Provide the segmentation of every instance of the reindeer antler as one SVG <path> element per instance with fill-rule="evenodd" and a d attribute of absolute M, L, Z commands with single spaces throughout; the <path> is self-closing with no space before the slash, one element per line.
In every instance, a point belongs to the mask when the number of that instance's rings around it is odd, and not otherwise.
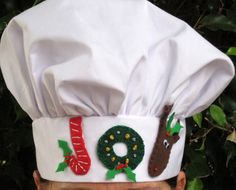
<path fill-rule="evenodd" d="M 182 127 L 179 122 L 179 121 L 176 122 L 173 128 L 171 128 L 171 125 L 174 119 L 175 113 L 175 111 L 170 117 L 167 123 L 166 129 L 167 133 L 166 132 L 167 136 L 172 136 L 176 134 L 180 134 L 179 133 Z"/>

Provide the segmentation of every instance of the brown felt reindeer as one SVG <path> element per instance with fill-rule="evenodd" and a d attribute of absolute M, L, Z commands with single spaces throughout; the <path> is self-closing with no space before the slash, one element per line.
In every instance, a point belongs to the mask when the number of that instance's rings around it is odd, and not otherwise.
<path fill-rule="evenodd" d="M 167 119 L 170 113 L 173 106 L 174 105 L 165 105 L 160 119 L 159 130 L 154 146 L 149 162 L 148 170 L 149 174 L 151 177 L 155 177 L 161 174 L 166 167 L 168 163 L 170 154 L 172 147 L 179 139 L 180 138 L 178 134 L 180 130 L 183 127 L 177 121 L 173 128 L 172 126 L 171 128 L 171 124 L 174 118 L 175 113 L 172 114 L 167 123 Z"/>

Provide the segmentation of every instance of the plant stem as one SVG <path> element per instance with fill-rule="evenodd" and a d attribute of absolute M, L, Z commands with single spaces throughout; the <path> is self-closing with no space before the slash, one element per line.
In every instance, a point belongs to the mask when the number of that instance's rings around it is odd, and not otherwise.
<path fill-rule="evenodd" d="M 187 0 L 183 0 L 176 10 L 175 13 L 176 16 L 178 12 L 181 8 L 182 8 L 186 1 Z"/>
<path fill-rule="evenodd" d="M 40 0 L 35 0 L 34 4 L 32 5 L 34 6 L 38 4 Z"/>
<path fill-rule="evenodd" d="M 202 138 L 205 138 L 214 128 L 215 127 L 211 127 L 211 128 L 207 130 L 204 134 L 193 139 L 190 139 L 190 144 L 197 141 Z"/>
<path fill-rule="evenodd" d="M 225 131 L 230 133 L 231 131 L 225 128 L 221 127 L 220 127 L 217 125 L 216 125 L 207 118 L 205 117 L 204 119 L 212 126 L 215 128 Z"/>
<path fill-rule="evenodd" d="M 199 27 L 198 26 L 205 14 L 205 10 L 198 19 L 194 26 L 193 27 L 194 29 L 201 28 Z"/>

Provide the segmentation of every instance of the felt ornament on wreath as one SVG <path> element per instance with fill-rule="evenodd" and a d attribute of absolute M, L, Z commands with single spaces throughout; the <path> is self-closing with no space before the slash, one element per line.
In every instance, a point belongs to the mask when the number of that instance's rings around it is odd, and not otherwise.
<path fill-rule="evenodd" d="M 89 170 L 91 164 L 91 160 L 86 148 L 84 142 L 81 124 L 82 124 L 82 118 L 80 117 L 73 117 L 75 118 L 70 118 L 70 128 L 71 140 L 73 145 L 74 151 L 76 155 L 71 154 L 74 152 L 70 149 L 70 148 L 67 142 L 62 140 L 58 140 L 59 147 L 63 150 L 64 161 L 59 164 L 57 169 L 56 172 L 60 172 L 65 170 L 68 166 L 70 167 L 74 174 L 79 175 L 85 175 Z"/>
<path fill-rule="evenodd" d="M 144 144 L 142 139 L 138 133 L 132 129 L 128 127 L 124 126 L 115 126 L 105 132 L 103 136 L 99 139 L 97 147 L 97 154 L 100 160 L 104 165 L 105 167 L 109 169 L 106 175 L 107 179 L 111 179 L 115 178 L 116 175 L 122 173 L 126 173 L 127 176 L 130 181 L 136 181 L 136 175 L 133 171 L 139 164 L 142 160 L 144 155 Z M 114 151 L 113 146 L 117 143 L 124 143 L 127 147 L 128 150 L 127 155 L 123 156 L 118 156 Z"/>
<path fill-rule="evenodd" d="M 179 122 L 175 123 L 174 127 L 171 127 L 172 123 L 174 119 L 175 113 L 172 114 L 169 119 L 166 123 L 169 114 L 170 114 L 172 107 L 172 105 L 167 105 L 165 106 L 164 107 L 163 112 L 160 119 L 159 130 L 153 150 L 149 161 L 148 172 L 151 177 L 155 177 L 160 175 L 164 170 L 169 162 L 169 158 L 172 147 L 179 139 L 179 135 L 178 135 L 182 127 Z"/>

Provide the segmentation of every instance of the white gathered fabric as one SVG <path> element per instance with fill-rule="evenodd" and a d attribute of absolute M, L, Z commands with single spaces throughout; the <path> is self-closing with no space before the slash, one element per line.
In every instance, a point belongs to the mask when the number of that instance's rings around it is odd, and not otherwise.
<path fill-rule="evenodd" d="M 234 75 L 234 66 L 228 57 L 209 43 L 186 23 L 172 16 L 145 0 L 102 0 L 98 1 L 92 0 L 46 0 L 46 1 L 26 11 L 12 19 L 3 34 L 0 47 L 0 63 L 4 78 L 9 89 L 21 106 L 34 121 L 43 118 L 61 118 L 71 116 L 81 116 L 85 117 L 98 116 L 126 116 L 159 117 L 165 104 L 174 104 L 173 110 L 178 118 L 183 119 L 203 110 L 209 106 L 220 94 L 230 82 Z"/>

